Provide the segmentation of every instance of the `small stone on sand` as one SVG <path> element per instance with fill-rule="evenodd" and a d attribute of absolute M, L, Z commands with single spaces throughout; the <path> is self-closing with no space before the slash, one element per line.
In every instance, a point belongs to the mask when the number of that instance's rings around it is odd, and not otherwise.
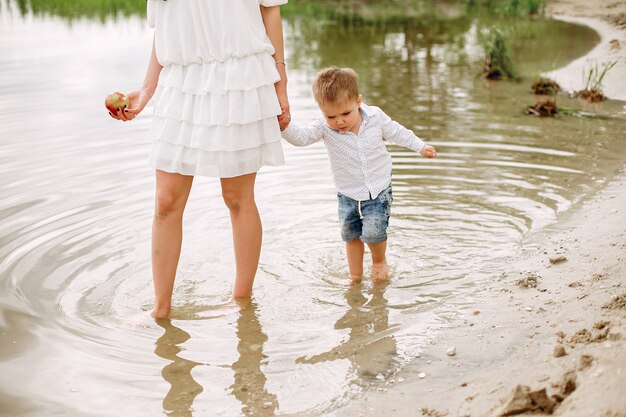
<path fill-rule="evenodd" d="M 549 258 L 549 262 L 552 264 L 558 264 L 567 261 L 567 258 L 564 256 L 560 255 L 560 256 L 551 257 Z"/>
<path fill-rule="evenodd" d="M 566 355 L 566 351 L 563 345 L 556 345 L 554 349 L 554 357 L 558 358 Z"/>

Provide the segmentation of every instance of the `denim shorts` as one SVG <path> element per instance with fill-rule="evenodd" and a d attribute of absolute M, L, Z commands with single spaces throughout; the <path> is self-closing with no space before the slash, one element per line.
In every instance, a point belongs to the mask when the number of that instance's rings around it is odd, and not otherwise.
<path fill-rule="evenodd" d="M 342 241 L 349 242 L 359 239 L 365 243 L 372 244 L 379 243 L 387 240 L 387 235 L 386 231 L 388 226 L 391 209 L 391 204 L 393 200 L 392 193 L 391 185 L 381 192 L 376 198 L 363 201 L 354 200 L 338 192 L 338 215 L 341 228 Z"/>

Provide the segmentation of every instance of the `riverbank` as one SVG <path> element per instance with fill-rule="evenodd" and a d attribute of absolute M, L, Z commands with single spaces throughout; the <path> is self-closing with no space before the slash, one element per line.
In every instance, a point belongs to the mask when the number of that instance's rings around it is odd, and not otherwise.
<path fill-rule="evenodd" d="M 338 416 L 376 416 L 479 417 L 547 415 L 574 417 L 626 417 L 626 397 L 622 394 L 626 381 L 626 200 L 626 174 L 622 173 L 595 195 L 571 209 L 554 224 L 524 241 L 521 257 L 502 267 L 501 273 L 474 290 L 467 305 L 416 359 L 390 380 L 382 391 L 369 392 L 360 399 L 334 414 Z M 591 6 L 580 0 L 563 0 L 549 4 L 548 13 L 558 19 L 588 25 L 600 33 L 602 40 L 589 54 L 550 74 L 566 89 L 571 91 L 582 88 L 582 71 L 594 63 L 600 64 L 620 58 L 619 62 L 603 82 L 605 94 L 610 98 L 626 100 L 626 30 L 623 22 L 626 2 L 603 2 L 602 6 Z"/>
<path fill-rule="evenodd" d="M 583 88 L 584 82 L 583 72 L 588 71 L 594 65 L 601 66 L 609 62 L 618 61 L 614 68 L 608 72 L 603 82 L 603 91 L 608 98 L 626 101 L 626 51 L 626 1 L 603 0 L 591 2 L 583 0 L 559 0 L 549 2 L 546 13 L 554 18 L 573 23 L 590 26 L 599 33 L 601 40 L 595 48 L 584 56 L 572 62 L 567 66 L 546 74 L 555 80 L 568 91 L 577 91 Z"/>
<path fill-rule="evenodd" d="M 626 397 L 622 394 L 626 381 L 626 211 L 626 176 L 623 172 L 614 181 L 592 198 L 572 210 L 561 221 L 524 242 L 525 256 L 509 265 L 503 265 L 501 275 L 475 289 L 469 298 L 473 301 L 417 358 L 390 381 L 384 392 L 372 392 L 336 414 L 339 416 L 373 416 L 383 414 L 395 416 L 462 417 L 491 417 L 509 415 L 531 415 L 513 412 L 525 408 L 537 414 L 574 417 L 626 417 Z"/>

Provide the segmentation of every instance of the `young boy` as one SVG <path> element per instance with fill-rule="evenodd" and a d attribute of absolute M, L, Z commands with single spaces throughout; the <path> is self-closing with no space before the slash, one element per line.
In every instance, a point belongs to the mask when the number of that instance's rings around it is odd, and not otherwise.
<path fill-rule="evenodd" d="M 322 140 L 327 148 L 335 184 L 338 191 L 338 211 L 342 237 L 345 242 L 350 277 L 353 282 L 359 282 L 363 274 L 364 245 L 368 244 L 372 257 L 372 281 L 383 281 L 388 279 L 389 270 L 386 260 L 387 229 L 392 199 L 391 177 L 392 160 L 383 140 L 415 151 L 428 158 L 433 158 L 437 155 L 434 148 L 426 144 L 412 132 L 391 119 L 379 108 L 363 104 L 358 89 L 358 76 L 353 69 L 331 67 L 320 71 L 314 79 L 313 93 L 323 116 L 306 127 L 290 126 L 288 117 L 281 121 L 282 137 L 295 146 L 306 146 Z"/>

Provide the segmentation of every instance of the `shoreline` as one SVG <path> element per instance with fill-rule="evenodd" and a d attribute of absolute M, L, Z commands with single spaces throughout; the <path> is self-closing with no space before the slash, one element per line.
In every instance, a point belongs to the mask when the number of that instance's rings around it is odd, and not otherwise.
<path fill-rule="evenodd" d="M 616 65 L 607 73 L 602 83 L 602 90 L 607 98 L 617 100 L 626 101 L 626 40 L 626 2 L 600 0 L 602 5 L 594 5 L 582 0 L 562 0 L 549 2 L 546 15 L 555 19 L 575 24 L 588 26 L 598 33 L 601 39 L 593 49 L 583 56 L 573 61 L 564 67 L 543 74 L 556 81 L 568 92 L 580 91 L 584 86 L 584 73 L 596 65 L 600 68 L 610 62 L 617 61 Z"/>
<path fill-rule="evenodd" d="M 560 215 L 557 222 L 525 238 L 520 256 L 502 268 L 501 275 L 488 282 L 478 283 L 470 296 L 471 301 L 448 326 L 434 336 L 434 343 L 426 345 L 421 354 L 399 372 L 380 390 L 371 390 L 331 415 L 340 417 L 367 416 L 485 417 L 547 415 L 574 417 L 626 417 L 626 397 L 623 392 L 626 381 L 626 246 L 626 176 L 623 169 L 611 182 Z M 619 28 L 607 22 L 626 17 L 626 1 L 598 6 L 588 5 L 582 0 L 562 0 L 549 3 L 547 14 L 556 19 L 589 26 L 600 34 L 601 41 L 588 53 L 565 66 L 547 74 L 570 92 L 583 87 L 583 71 L 595 63 L 599 65 L 619 58 L 619 62 L 607 75 L 602 84 L 607 98 L 626 101 L 626 23 Z M 452 347 L 456 352 L 452 355 L 447 354 Z"/>
<path fill-rule="evenodd" d="M 622 172 L 603 189 L 565 213 L 558 222 L 530 236 L 523 244 L 526 254 L 502 269 L 502 274 L 491 282 L 480 282 L 471 294 L 472 301 L 447 328 L 435 335 L 436 342 L 425 346 L 421 355 L 396 374 L 383 391 L 370 392 L 334 414 L 338 416 L 373 416 L 384 414 L 393 416 L 460 417 L 485 417 L 545 415 L 576 417 L 626 417 L 626 399 L 622 392 L 626 382 L 626 242 L 626 173 Z M 516 404 L 531 400 L 522 387 L 541 393 L 545 388 L 546 408 L 542 411 L 507 414 L 507 403 L 512 402 L 517 388 Z M 551 400 L 553 395 L 561 396 L 562 402 Z M 448 350 L 453 347 L 457 353 L 449 357 Z"/>

